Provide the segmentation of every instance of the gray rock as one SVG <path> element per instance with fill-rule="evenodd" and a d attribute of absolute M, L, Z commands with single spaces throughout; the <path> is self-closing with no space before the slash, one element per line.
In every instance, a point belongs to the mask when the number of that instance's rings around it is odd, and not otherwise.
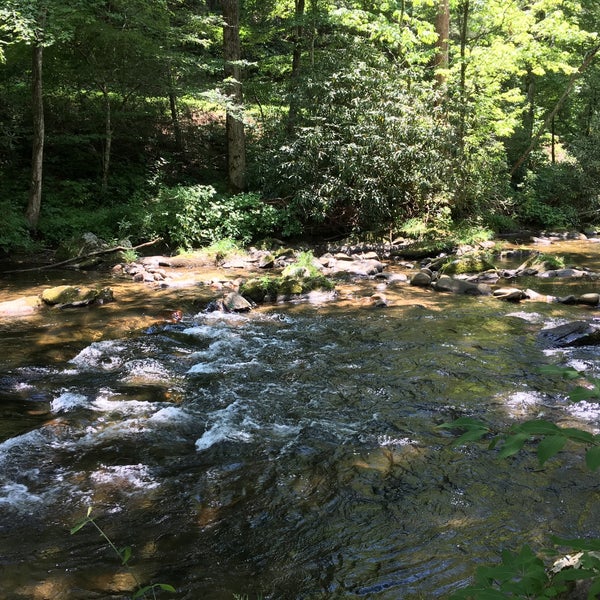
<path fill-rule="evenodd" d="M 589 323 L 585 321 L 576 321 L 543 330 L 538 334 L 538 341 L 545 346 L 550 347 L 568 347 L 594 345 L 600 344 L 600 326 Z"/>
<path fill-rule="evenodd" d="M 500 288 L 493 291 L 493 296 L 500 299 L 511 302 L 520 302 L 520 301 L 528 298 L 528 296 L 523 290 L 516 288 Z"/>
<path fill-rule="evenodd" d="M 491 295 L 491 288 L 484 284 L 476 284 L 443 275 L 433 284 L 433 288 L 438 291 L 478 296 L 481 295 Z"/>
<path fill-rule="evenodd" d="M 592 306 L 597 306 L 600 302 L 600 294 L 596 293 L 588 293 L 580 296 L 579 295 L 578 302 L 580 304 Z"/>
<path fill-rule="evenodd" d="M 431 284 L 432 280 L 431 275 L 424 271 L 421 271 L 412 276 L 410 280 L 410 284 L 414 286 L 423 287 L 427 287 Z"/>

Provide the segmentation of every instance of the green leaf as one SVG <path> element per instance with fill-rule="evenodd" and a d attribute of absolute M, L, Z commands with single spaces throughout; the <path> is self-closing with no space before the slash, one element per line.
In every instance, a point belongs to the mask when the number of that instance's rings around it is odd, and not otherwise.
<path fill-rule="evenodd" d="M 600 446 L 595 446 L 587 450 L 585 457 L 585 461 L 588 468 L 593 471 L 600 467 Z"/>
<path fill-rule="evenodd" d="M 169 584 L 157 584 L 158 586 L 161 590 L 171 592 L 176 593 L 177 590 L 171 585 Z"/>
<path fill-rule="evenodd" d="M 600 539 L 583 539 L 579 538 L 569 539 L 562 538 L 555 536 L 551 536 L 551 540 L 555 545 L 562 546 L 578 551 L 600 551 Z"/>
<path fill-rule="evenodd" d="M 88 517 L 86 517 L 82 519 L 77 523 L 70 529 L 70 533 L 73 534 L 79 531 L 80 530 L 90 521 Z"/>
<path fill-rule="evenodd" d="M 515 454 L 524 446 L 525 442 L 529 439 L 530 435 L 525 433 L 517 433 L 517 434 L 509 436 L 504 442 L 500 450 L 499 455 L 500 458 L 506 458 Z"/>
<path fill-rule="evenodd" d="M 452 443 L 452 447 L 460 446 L 466 442 L 473 441 L 478 441 L 490 431 L 486 428 L 474 428 L 467 431 L 460 436 Z"/>
<path fill-rule="evenodd" d="M 562 435 L 550 435 L 541 440 L 538 445 L 537 452 L 540 463 L 542 465 L 548 460 L 560 452 L 566 443 L 568 438 Z"/>
<path fill-rule="evenodd" d="M 532 421 L 527 421 L 518 425 L 513 428 L 513 433 L 525 433 L 529 435 L 550 435 L 562 431 L 558 426 L 551 422 L 543 420 L 530 420 Z"/>
<path fill-rule="evenodd" d="M 128 546 L 121 549 L 120 549 L 119 553 L 121 557 L 122 563 L 124 565 L 126 565 L 130 559 L 132 554 L 132 548 Z"/>
<path fill-rule="evenodd" d="M 566 367 L 562 367 L 554 365 L 548 365 L 540 368 L 540 373 L 547 375 L 559 375 L 566 379 L 575 379 L 581 377 L 582 373 L 572 368 Z"/>
<path fill-rule="evenodd" d="M 592 433 L 576 428 L 563 428 L 562 433 L 567 436 L 570 440 L 581 443 L 588 444 L 593 444 L 597 441 L 595 437 Z"/>
<path fill-rule="evenodd" d="M 577 402 L 594 398 L 600 398 L 600 391 L 596 388 L 589 388 L 578 386 L 569 394 L 569 397 L 572 402 Z"/>

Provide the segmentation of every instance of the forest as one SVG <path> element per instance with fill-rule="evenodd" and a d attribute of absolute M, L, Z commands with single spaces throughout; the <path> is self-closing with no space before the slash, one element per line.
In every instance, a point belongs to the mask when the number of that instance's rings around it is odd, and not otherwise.
<path fill-rule="evenodd" d="M 0 208 L 4 221 L 0 234 L 0 248 L 5 252 L 54 246 L 87 230 L 108 239 L 137 243 L 160 235 L 172 250 L 200 246 L 227 237 L 243 243 L 270 236 L 316 238 L 368 233 L 386 237 L 401 235 L 423 238 L 477 231 L 476 236 L 524 228 L 584 228 L 595 224 L 600 176 L 598 30 L 600 8 L 594 0 L 270 0 L 115 0 L 99 2 L 52 0 L 6 0 L 0 9 Z"/>

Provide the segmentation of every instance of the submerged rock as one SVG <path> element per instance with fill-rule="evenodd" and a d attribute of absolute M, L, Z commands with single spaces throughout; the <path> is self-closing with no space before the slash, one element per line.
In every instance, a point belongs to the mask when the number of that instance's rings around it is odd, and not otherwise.
<path fill-rule="evenodd" d="M 14 300 L 0 303 L 0 317 L 14 317 L 30 315 L 38 311 L 43 306 L 43 302 L 39 296 L 28 296 Z"/>

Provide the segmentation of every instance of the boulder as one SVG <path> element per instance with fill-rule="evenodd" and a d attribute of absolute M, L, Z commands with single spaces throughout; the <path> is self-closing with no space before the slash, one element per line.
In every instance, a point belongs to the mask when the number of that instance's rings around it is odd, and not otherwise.
<path fill-rule="evenodd" d="M 493 296 L 500 299 L 511 302 L 519 302 L 524 299 L 528 299 L 528 295 L 523 290 L 516 288 L 500 288 L 493 291 Z"/>
<path fill-rule="evenodd" d="M 484 284 L 475 284 L 462 280 L 443 275 L 437 281 L 433 283 L 433 288 L 437 291 L 479 296 L 480 295 L 491 295 L 491 288 Z"/>
<path fill-rule="evenodd" d="M 600 325 L 596 325 L 585 321 L 575 321 L 542 330 L 538 335 L 538 341 L 543 345 L 547 347 L 571 347 L 592 345 L 596 345 L 600 344 Z"/>
<path fill-rule="evenodd" d="M 64 285 L 46 289 L 41 296 L 42 301 L 46 304 L 60 308 L 82 307 L 92 304 L 105 304 L 103 303 L 114 301 L 113 291 L 109 288 L 96 289 L 92 288 L 79 288 L 74 286 Z"/>
<path fill-rule="evenodd" d="M 412 276 L 410 280 L 410 285 L 421 287 L 427 287 L 431 284 L 432 280 L 431 274 L 424 271 L 421 271 Z"/>

